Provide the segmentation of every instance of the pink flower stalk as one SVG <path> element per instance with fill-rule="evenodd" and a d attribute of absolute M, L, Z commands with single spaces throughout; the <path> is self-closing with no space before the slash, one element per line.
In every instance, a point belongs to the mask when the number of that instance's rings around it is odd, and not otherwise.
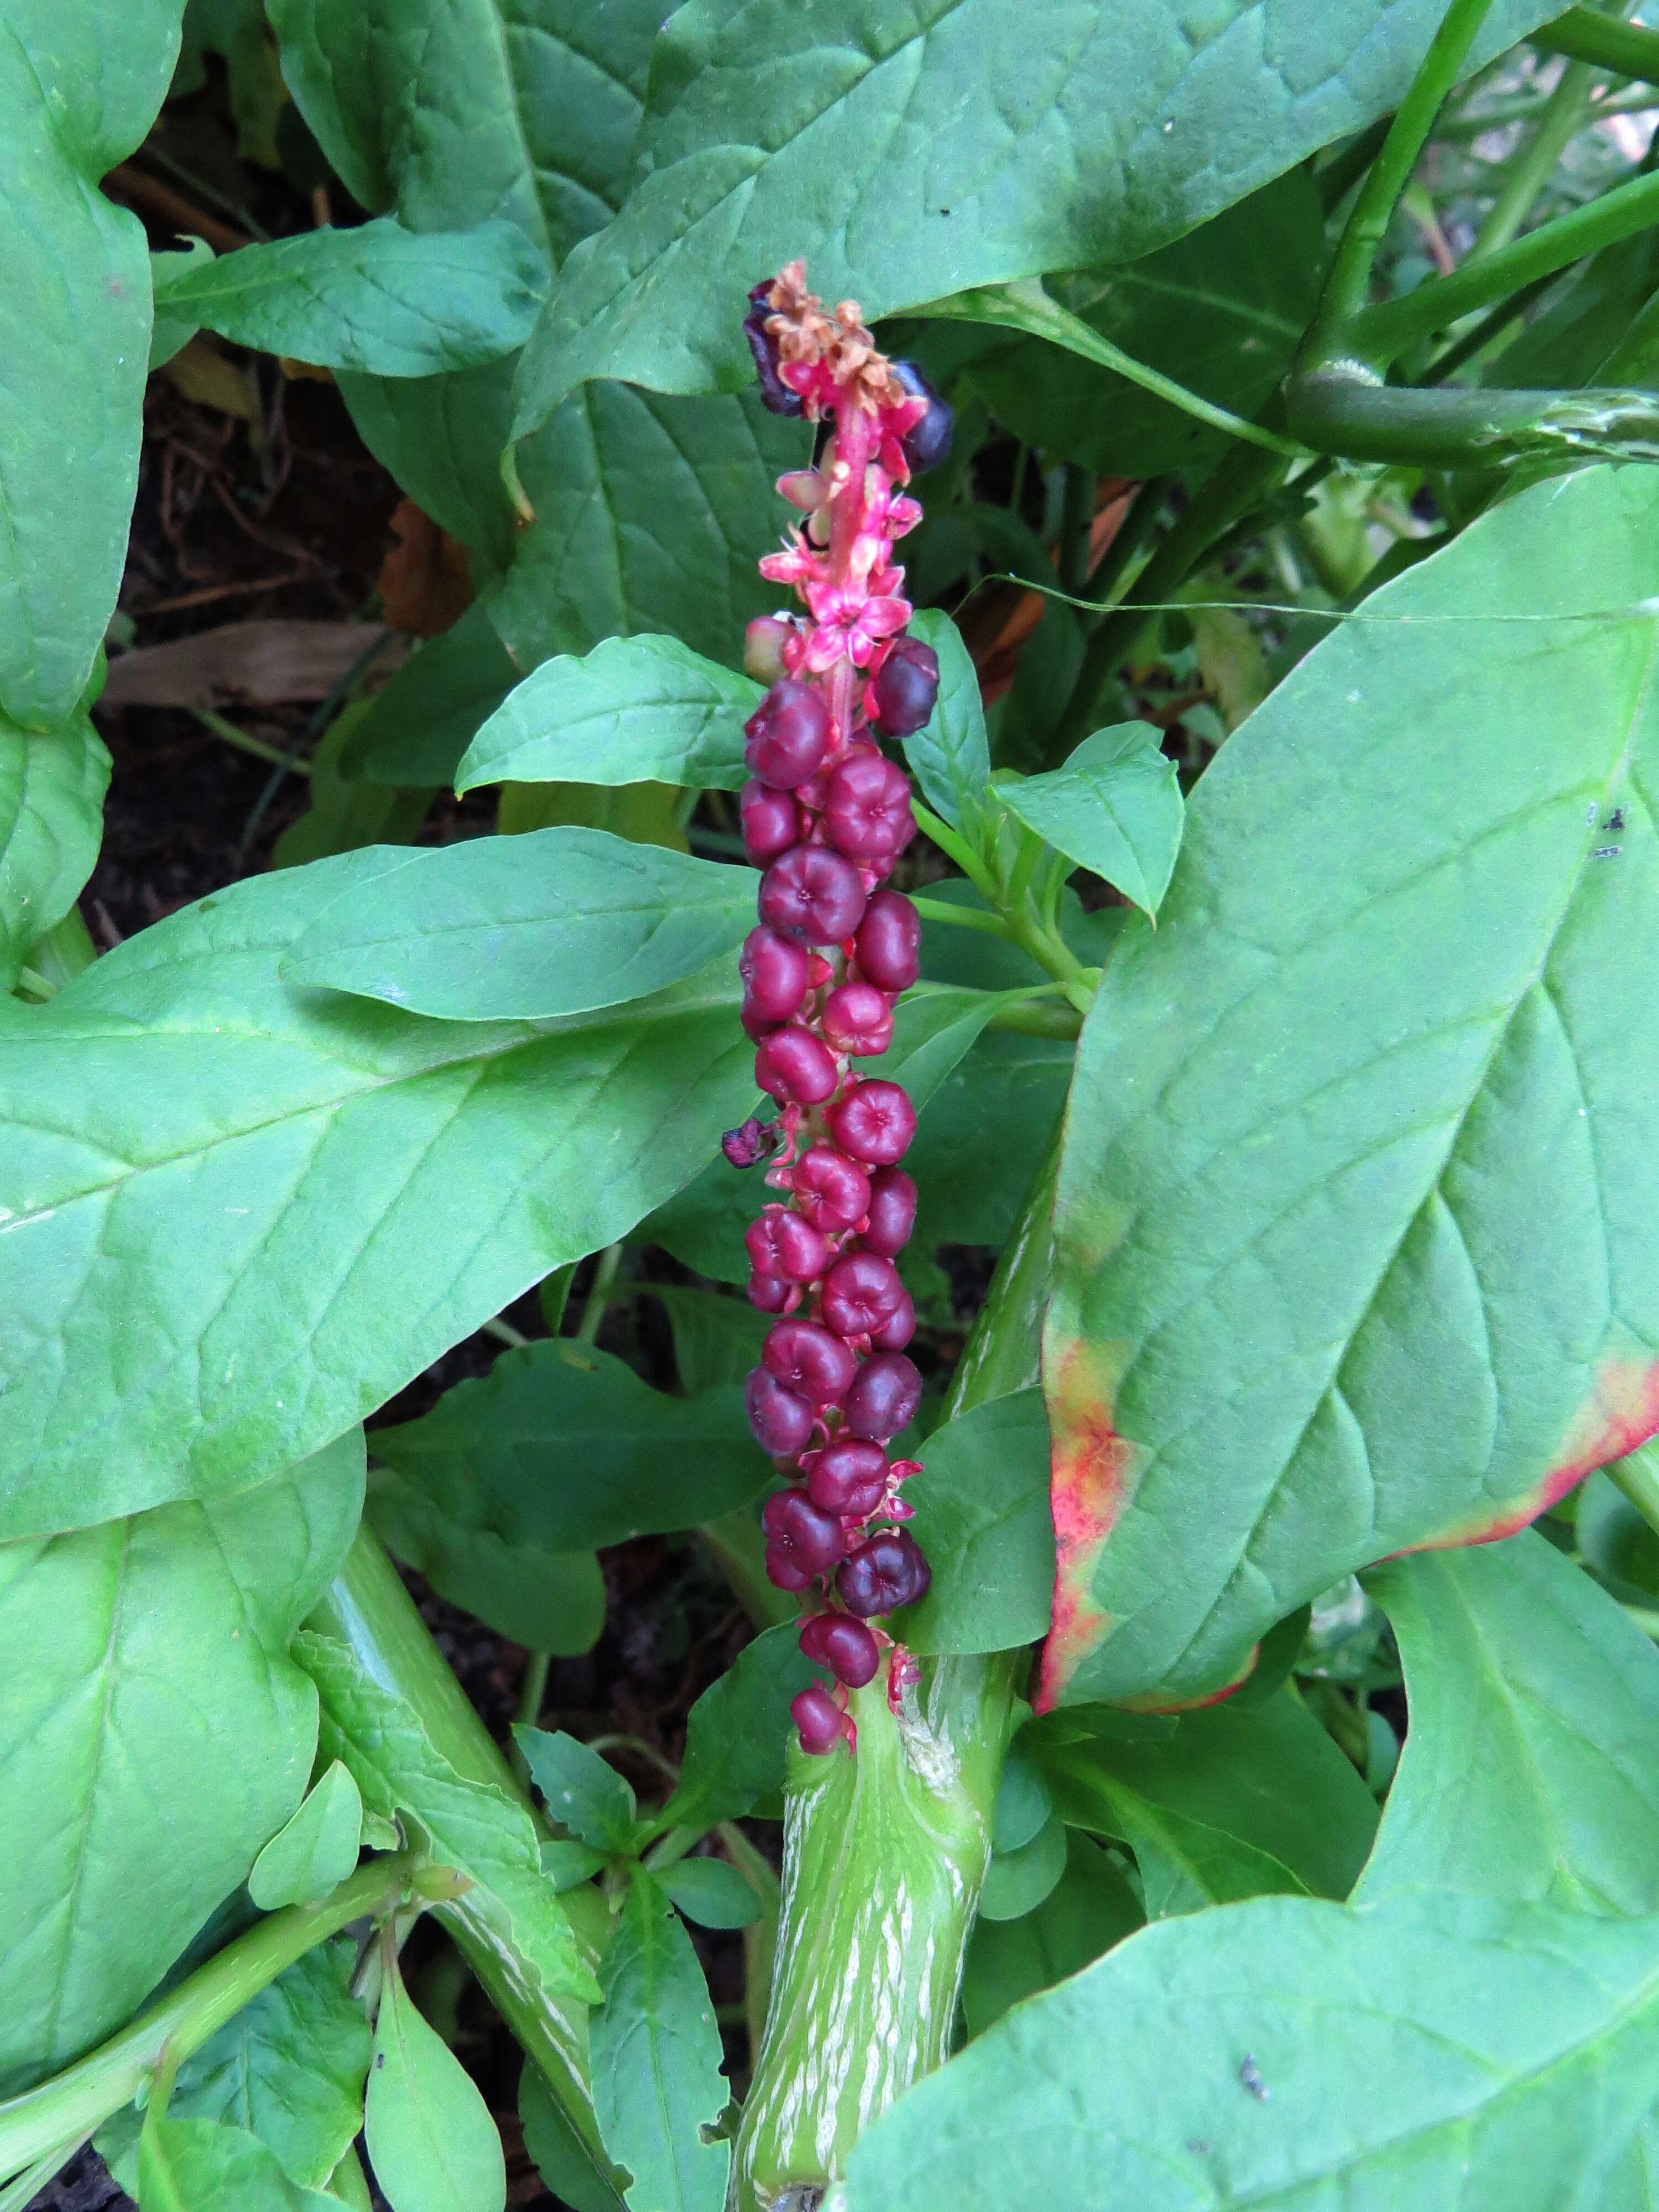
<path fill-rule="evenodd" d="M 745 729 L 750 778 L 740 802 L 748 856 L 763 867 L 757 927 L 743 949 L 744 1026 L 757 1044 L 757 1080 L 781 1109 L 769 1129 L 753 1121 L 726 1138 L 726 1158 L 739 1167 L 774 1153 L 765 1181 L 777 1194 L 748 1231 L 751 1304 L 777 1318 L 746 1388 L 750 1427 L 790 1486 L 769 1499 L 763 1517 L 770 1579 L 804 1597 L 801 1648 L 836 1684 L 802 1692 L 793 1708 L 803 1748 L 819 1754 L 856 1741 L 848 1695 L 876 1678 L 887 1647 L 889 1705 L 915 1676 L 915 1662 L 875 1621 L 922 1596 L 931 1577 L 897 1492 L 919 1463 L 889 1457 L 889 1442 L 915 1418 L 922 1382 L 906 1352 L 916 1320 L 894 1261 L 914 1227 L 917 1190 L 900 1167 L 916 1117 L 901 1085 L 860 1075 L 855 1062 L 887 1048 L 895 1001 L 918 977 L 920 923 L 913 903 L 883 884 L 915 832 L 907 779 L 879 743 L 920 729 L 938 696 L 938 658 L 905 630 L 912 612 L 892 549 L 922 514 L 902 487 L 947 449 L 951 414 L 913 368 L 880 355 L 854 301 L 826 313 L 796 261 L 751 294 L 746 331 L 768 406 L 834 426 L 816 466 L 780 478 L 778 490 L 802 518 L 760 573 L 794 589 L 805 611 L 751 623 L 747 659 L 755 675 L 775 679 Z"/>

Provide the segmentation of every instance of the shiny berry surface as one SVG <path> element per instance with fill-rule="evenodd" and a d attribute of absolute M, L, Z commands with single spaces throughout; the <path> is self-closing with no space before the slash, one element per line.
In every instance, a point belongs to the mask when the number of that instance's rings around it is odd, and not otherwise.
<path fill-rule="evenodd" d="M 759 1087 L 783 1104 L 815 1105 L 830 1098 L 836 1089 L 841 1077 L 834 1054 L 821 1040 L 804 1027 L 791 1025 L 768 1035 L 759 1045 L 756 1058 L 756 1080 Z"/>
<path fill-rule="evenodd" d="M 844 1554 L 845 1540 L 839 1519 L 813 1503 L 804 1492 L 791 1489 L 769 1498 L 763 1514 L 763 1524 L 770 1545 L 811 1577 L 824 1574 Z"/>
<path fill-rule="evenodd" d="M 769 1542 L 765 1547 L 764 1560 L 769 1580 L 777 1588 L 789 1593 L 800 1594 L 810 1589 L 816 1578 L 814 1575 L 799 1566 L 784 1547 L 775 1543 Z"/>
<path fill-rule="evenodd" d="M 931 1584 L 931 1572 L 918 1547 L 907 1531 L 880 1531 L 841 1564 L 836 1577 L 836 1589 L 851 1613 L 864 1618 L 880 1617 L 919 1600 Z"/>
<path fill-rule="evenodd" d="M 757 1275 L 776 1277 L 790 1283 L 806 1284 L 823 1274 L 830 1255 L 826 1237 L 797 1212 L 775 1204 L 767 1207 L 745 1232 L 745 1245 L 750 1264 Z"/>
<path fill-rule="evenodd" d="M 856 933 L 855 952 L 860 975 L 884 991 L 902 992 L 913 987 L 920 974 L 921 920 L 913 903 L 900 893 L 883 889 L 871 896 Z"/>
<path fill-rule="evenodd" d="M 747 1302 L 757 1310 L 775 1316 L 792 1310 L 794 1304 L 799 1303 L 799 1286 L 776 1276 L 755 1274 L 750 1277 L 746 1291 Z"/>
<path fill-rule="evenodd" d="M 784 676 L 774 684 L 745 725 L 745 762 L 751 773 L 770 788 L 789 791 L 807 781 L 824 765 L 830 744 L 830 711 L 820 692 L 810 684 Z"/>
<path fill-rule="evenodd" d="M 949 453 L 954 425 L 954 410 L 939 397 L 915 364 L 903 360 L 892 363 L 894 376 L 906 390 L 929 401 L 927 413 L 900 441 L 912 474 L 922 475 L 939 465 Z"/>
<path fill-rule="evenodd" d="M 791 1703 L 790 1714 L 798 1731 L 802 1749 L 811 1755 L 823 1755 L 833 1751 L 846 1732 L 843 1717 L 830 1693 L 816 1684 L 799 1692 Z"/>
<path fill-rule="evenodd" d="M 867 1252 L 854 1252 L 838 1259 L 824 1277 L 821 1296 L 822 1314 L 830 1328 L 843 1337 L 867 1335 L 883 1327 L 902 1308 L 906 1294 L 891 1260 Z"/>
<path fill-rule="evenodd" d="M 884 1351 L 902 1351 L 910 1344 L 915 1334 L 916 1318 L 914 1303 L 908 1291 L 903 1291 L 899 1304 L 887 1319 L 870 1333 L 872 1348 Z"/>
<path fill-rule="evenodd" d="M 865 1249 L 893 1258 L 908 1243 L 914 1230 L 918 1200 L 917 1187 L 912 1178 L 900 1168 L 889 1167 L 879 1170 L 870 1180 L 870 1198 L 866 1224 L 860 1234 Z"/>
<path fill-rule="evenodd" d="M 750 779 L 739 795 L 739 815 L 746 855 L 752 863 L 763 866 L 793 848 L 799 839 L 800 817 L 797 802 L 790 793 L 769 788 L 757 779 Z"/>
<path fill-rule="evenodd" d="M 915 1114 L 902 1086 L 877 1078 L 860 1083 L 830 1110 L 830 1127 L 838 1146 L 854 1158 L 869 1165 L 890 1165 L 902 1157 L 915 1135 Z"/>
<path fill-rule="evenodd" d="M 841 1683 L 849 1688 L 861 1688 L 872 1680 L 880 1666 L 880 1649 L 873 1634 L 861 1621 L 833 1613 L 823 1617 L 827 1624 L 818 1642 L 824 1656 L 819 1662 L 827 1666 Z"/>
<path fill-rule="evenodd" d="M 889 1470 L 886 1454 L 878 1444 L 842 1434 L 804 1461 L 809 1496 L 825 1510 L 845 1517 L 862 1519 L 875 1510 L 885 1492 Z"/>
<path fill-rule="evenodd" d="M 895 642 L 871 684 L 870 695 L 874 720 L 885 736 L 902 738 L 915 734 L 926 726 L 936 704 L 939 683 L 939 664 L 934 650 L 916 638 L 900 637 Z"/>
<path fill-rule="evenodd" d="M 813 1431 L 813 1411 L 808 1400 L 784 1385 L 763 1366 L 751 1370 L 745 1383 L 745 1406 L 750 1429 L 762 1449 L 775 1458 L 793 1458 L 805 1447 Z"/>
<path fill-rule="evenodd" d="M 854 1437 L 884 1443 L 907 1426 L 919 1408 L 922 1391 L 921 1376 L 913 1363 L 903 1352 L 883 1352 L 873 1355 L 860 1367 L 846 1389 L 842 1411 L 848 1431 Z"/>
<path fill-rule="evenodd" d="M 829 1146 L 814 1146 L 793 1166 L 792 1182 L 799 1214 L 821 1231 L 831 1235 L 851 1228 L 864 1217 L 872 1202 L 872 1182 L 862 1168 Z"/>
<path fill-rule="evenodd" d="M 785 1319 L 773 1326 L 762 1348 L 764 1370 L 787 1389 L 820 1407 L 839 1402 L 854 1380 L 856 1362 L 853 1352 L 841 1338 L 817 1323 L 807 1320 Z"/>
<path fill-rule="evenodd" d="M 826 1041 L 837 1051 L 856 1056 L 870 1056 L 887 1051 L 892 1039 L 893 1010 L 890 998 L 872 985 L 856 981 L 841 985 L 825 999 L 819 1024 Z"/>
<path fill-rule="evenodd" d="M 857 752 L 836 768 L 829 780 L 822 811 L 830 841 L 840 852 L 858 862 L 887 870 L 915 834 L 908 781 L 901 769 L 876 752 Z"/>
<path fill-rule="evenodd" d="M 760 1018 L 780 1024 L 797 1014 L 807 994 L 811 957 L 802 944 L 763 926 L 749 933 L 739 956 L 739 973 L 744 986 L 746 1000 Z"/>
<path fill-rule="evenodd" d="M 836 945 L 854 935 L 866 915 L 866 894 L 856 866 L 843 855 L 820 846 L 800 845 L 774 860 L 763 878 L 758 898 L 760 918 L 775 930 L 811 945 Z"/>

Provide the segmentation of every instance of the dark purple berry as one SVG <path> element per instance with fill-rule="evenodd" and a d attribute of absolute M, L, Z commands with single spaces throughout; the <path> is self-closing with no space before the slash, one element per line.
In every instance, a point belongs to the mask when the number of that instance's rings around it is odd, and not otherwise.
<path fill-rule="evenodd" d="M 839 1520 L 813 1503 L 803 1491 L 791 1488 L 769 1498 L 763 1514 L 763 1525 L 771 1546 L 810 1577 L 823 1574 L 842 1558 L 846 1545 Z"/>
<path fill-rule="evenodd" d="M 773 413 L 796 418 L 805 412 L 802 397 L 790 390 L 780 378 L 777 342 L 764 326 L 773 312 L 769 301 L 774 282 L 769 279 L 753 288 L 749 295 L 750 312 L 744 320 L 743 330 L 755 362 L 763 404 Z"/>
<path fill-rule="evenodd" d="M 805 1629 L 801 1637 L 802 1650 L 816 1663 L 827 1667 L 842 1684 L 849 1688 L 862 1688 L 873 1679 L 880 1665 L 880 1649 L 872 1632 L 864 1624 L 837 1613 L 817 1615 L 806 1626 L 817 1628 L 811 1650 L 808 1651 Z"/>
<path fill-rule="evenodd" d="M 920 639 L 902 635 L 895 640 L 869 688 L 869 707 L 873 720 L 885 736 L 903 738 L 924 728 L 933 710 L 939 686 L 939 665 L 936 652 Z"/>
<path fill-rule="evenodd" d="M 775 1458 L 791 1459 L 800 1452 L 812 1436 L 813 1410 L 808 1400 L 786 1387 L 763 1365 L 751 1370 L 745 1383 L 745 1406 L 751 1430 L 762 1449 Z"/>
<path fill-rule="evenodd" d="M 844 855 L 819 846 L 799 845 L 774 860 L 763 878 L 758 900 L 761 920 L 781 933 L 815 945 L 836 945 L 853 936 L 865 916 L 867 896 L 858 870 Z"/>
<path fill-rule="evenodd" d="M 869 983 L 855 981 L 839 986 L 824 1002 L 820 1024 L 824 1037 L 836 1051 L 856 1056 L 866 1056 L 884 1053 L 891 1042 L 893 1022 L 892 1005 L 888 996 Z"/>
<path fill-rule="evenodd" d="M 823 1235 L 799 1214 L 779 1205 L 769 1205 L 745 1232 L 745 1244 L 750 1263 L 757 1273 L 800 1285 L 813 1281 L 823 1273 L 830 1260 L 830 1248 Z"/>
<path fill-rule="evenodd" d="M 915 1113 L 902 1086 L 877 1078 L 859 1083 L 830 1110 L 829 1123 L 837 1146 L 853 1158 L 871 1165 L 882 1166 L 896 1163 L 907 1150 L 915 1131 Z"/>
<path fill-rule="evenodd" d="M 824 1277 L 820 1304 L 825 1323 L 838 1334 L 844 1337 L 869 1335 L 884 1326 L 900 1309 L 906 1295 L 892 1261 L 866 1251 L 856 1251 L 838 1258 Z"/>
<path fill-rule="evenodd" d="M 763 1348 L 763 1368 L 792 1394 L 798 1394 L 817 1407 L 839 1402 L 853 1380 L 856 1364 L 854 1353 L 842 1340 L 819 1324 L 809 1321 L 788 1319 L 779 1322 L 769 1331 Z"/>
<path fill-rule="evenodd" d="M 756 777 L 745 784 L 739 796 L 739 812 L 746 855 L 756 866 L 763 866 L 794 847 L 800 832 L 800 817 L 796 801 L 788 792 L 770 789 Z"/>
<path fill-rule="evenodd" d="M 910 900 L 896 891 L 883 889 L 871 897 L 856 933 L 855 951 L 861 976 L 885 991 L 900 992 L 913 987 L 920 973 L 921 919 Z"/>
<path fill-rule="evenodd" d="M 739 957 L 739 973 L 745 988 L 746 1001 L 758 1017 L 775 1024 L 787 1021 L 799 1012 L 808 990 L 810 957 L 803 945 L 762 926 L 749 933 Z"/>
<path fill-rule="evenodd" d="M 765 1548 L 764 1563 L 769 1579 L 780 1589 L 798 1594 L 809 1589 L 816 1578 L 799 1566 L 782 1547 L 769 1542 Z"/>
<path fill-rule="evenodd" d="M 769 1035 L 759 1046 L 756 1057 L 756 1080 L 759 1087 L 781 1103 L 818 1104 L 833 1096 L 841 1078 L 835 1056 L 822 1042 L 805 1029 L 793 1024 Z"/>
<path fill-rule="evenodd" d="M 775 1128 L 753 1116 L 737 1127 L 726 1132 L 721 1138 L 722 1152 L 729 1164 L 738 1169 L 750 1168 L 774 1151 L 777 1140 Z"/>
<path fill-rule="evenodd" d="M 745 763 L 768 787 L 792 791 L 809 780 L 823 765 L 830 746 L 830 724 L 828 707 L 820 691 L 805 683 L 785 676 L 773 684 L 745 725 Z"/>
<path fill-rule="evenodd" d="M 805 1153 L 793 1170 L 793 1185 L 801 1213 L 817 1228 L 831 1235 L 851 1227 L 863 1218 L 871 1203 L 872 1183 L 862 1169 L 828 1146 L 815 1146 Z"/>
<path fill-rule="evenodd" d="M 886 1455 L 879 1444 L 842 1434 L 803 1461 L 810 1497 L 825 1510 L 848 1519 L 862 1520 L 874 1511 L 885 1493 L 889 1470 Z"/>
<path fill-rule="evenodd" d="M 949 453 L 954 420 L 952 407 L 939 397 L 929 381 L 914 363 L 903 360 L 891 363 L 895 378 L 911 396 L 927 398 L 930 403 L 926 415 L 901 441 L 901 447 L 913 475 L 925 473 L 938 465 Z"/>
<path fill-rule="evenodd" d="M 913 1179 L 900 1168 L 883 1168 L 870 1179 L 871 1195 L 866 1224 L 860 1238 L 866 1249 L 890 1258 L 896 1256 L 908 1241 L 914 1229 L 918 1201 L 917 1188 Z"/>
<path fill-rule="evenodd" d="M 908 781 L 901 769 L 877 752 L 858 750 L 837 765 L 829 778 L 823 809 L 829 839 L 839 851 L 862 865 L 887 870 L 911 840 L 915 830 Z M 879 694 L 881 678 L 877 678 L 876 689 Z"/>
<path fill-rule="evenodd" d="M 908 1425 L 917 1413 L 922 1393 L 921 1376 L 914 1364 L 902 1352 L 882 1352 L 874 1354 L 860 1367 L 845 1395 L 843 1414 L 847 1431 L 854 1437 L 884 1443 Z"/>
<path fill-rule="evenodd" d="M 907 1531 L 880 1531 L 840 1565 L 836 1578 L 837 1590 L 850 1612 L 863 1618 L 880 1617 L 920 1600 L 931 1583 L 931 1572 L 917 1545 Z"/>
<path fill-rule="evenodd" d="M 915 1336 L 916 1318 L 914 1303 L 907 1291 L 902 1295 L 901 1304 L 882 1325 L 870 1333 L 872 1347 L 881 1351 L 903 1351 Z"/>
<path fill-rule="evenodd" d="M 846 1732 L 846 1720 L 828 1692 L 815 1684 L 799 1692 L 791 1703 L 791 1716 L 796 1726 L 803 1751 L 811 1755 L 823 1755 L 833 1751 Z"/>
<path fill-rule="evenodd" d="M 799 1287 L 781 1278 L 769 1275 L 752 1274 L 746 1290 L 747 1299 L 754 1309 L 763 1313 L 781 1315 L 791 1310 L 792 1304 L 799 1301 Z"/>

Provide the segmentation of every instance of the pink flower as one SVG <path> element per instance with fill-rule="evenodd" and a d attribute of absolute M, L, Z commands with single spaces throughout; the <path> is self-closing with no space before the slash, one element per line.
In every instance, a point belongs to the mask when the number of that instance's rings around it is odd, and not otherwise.
<path fill-rule="evenodd" d="M 880 641 L 902 629 L 913 612 L 908 602 L 895 595 L 867 595 L 861 584 L 835 585 L 814 579 L 805 585 L 805 595 L 815 624 L 806 642 L 805 665 L 815 673 L 827 671 L 845 656 L 858 668 L 866 665 Z"/>
<path fill-rule="evenodd" d="M 793 538 L 787 542 L 783 550 L 763 557 L 758 563 L 759 572 L 769 582 L 799 586 L 807 584 L 818 573 L 819 562 L 805 547 Z"/>

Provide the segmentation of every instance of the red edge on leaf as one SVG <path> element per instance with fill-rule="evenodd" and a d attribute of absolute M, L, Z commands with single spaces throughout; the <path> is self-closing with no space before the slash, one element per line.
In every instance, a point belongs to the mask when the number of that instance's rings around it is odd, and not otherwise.
<path fill-rule="evenodd" d="M 1101 1366 L 1085 1343 L 1074 1340 L 1055 1356 L 1045 1355 L 1044 1368 L 1052 1434 L 1051 1507 L 1056 1540 L 1056 1567 L 1051 1628 L 1044 1645 L 1034 1708 L 1040 1714 L 1055 1707 L 1079 1664 L 1099 1644 L 1111 1616 L 1090 1602 L 1095 1568 L 1127 1495 L 1135 1447 L 1116 1432 Z"/>
<path fill-rule="evenodd" d="M 1592 1393 L 1569 1425 L 1558 1459 L 1521 1501 L 1495 1518 L 1476 1522 L 1407 1548 L 1410 1552 L 1461 1547 L 1497 1541 L 1518 1533 L 1592 1473 L 1632 1452 L 1659 1433 L 1659 1362 L 1624 1358 L 1607 1360 L 1598 1375 Z"/>
<path fill-rule="evenodd" d="M 1218 1689 L 1201 1696 L 1174 1699 L 1155 1690 L 1138 1696 L 1114 1699 L 1110 1701 L 1118 1710 L 1162 1716 L 1172 1716 L 1204 1710 L 1231 1699 L 1244 1686 L 1255 1671 L 1260 1656 L 1261 1645 L 1254 1645 L 1237 1675 Z"/>

